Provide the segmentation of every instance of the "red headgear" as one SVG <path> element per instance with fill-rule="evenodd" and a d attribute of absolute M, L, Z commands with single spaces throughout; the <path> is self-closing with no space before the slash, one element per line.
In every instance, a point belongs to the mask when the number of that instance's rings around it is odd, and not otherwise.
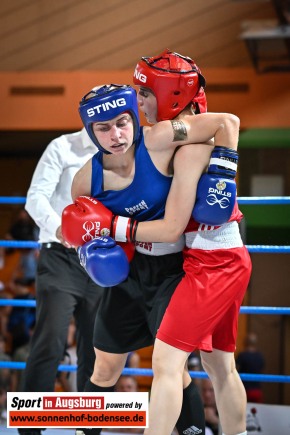
<path fill-rule="evenodd" d="M 170 51 L 167 49 L 158 56 L 150 57 L 142 57 L 137 64 L 134 72 L 133 81 L 135 85 L 146 87 L 151 89 L 154 93 L 157 100 L 157 121 L 173 119 L 191 102 L 195 103 L 197 107 L 197 113 L 201 113 L 206 112 L 207 108 L 206 96 L 203 88 L 205 87 L 205 80 L 196 64 L 192 59 Z"/>

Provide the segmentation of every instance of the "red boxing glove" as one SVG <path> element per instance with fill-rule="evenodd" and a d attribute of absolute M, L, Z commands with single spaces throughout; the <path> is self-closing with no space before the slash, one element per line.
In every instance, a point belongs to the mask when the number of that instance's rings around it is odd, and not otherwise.
<path fill-rule="evenodd" d="M 112 212 L 99 201 L 94 198 L 86 196 L 81 196 L 76 199 L 74 203 L 67 206 L 62 213 L 62 234 L 65 240 L 72 246 L 81 246 L 85 243 L 100 236 L 110 236 L 118 242 L 124 242 L 122 246 L 126 253 L 130 262 L 133 257 L 135 247 L 125 242 L 135 242 L 135 238 L 138 222 L 130 218 L 119 216 L 114 216 Z"/>
<path fill-rule="evenodd" d="M 96 199 L 88 196 L 81 196 L 76 199 L 74 203 L 67 206 L 62 213 L 62 233 L 65 240 L 70 244 L 74 246 L 81 246 L 85 243 L 99 236 L 110 236 L 113 217 L 112 212 Z"/>
<path fill-rule="evenodd" d="M 117 242 L 117 245 L 121 246 L 126 254 L 127 256 L 128 261 L 131 262 L 134 256 L 135 252 L 135 244 L 132 242 Z"/>

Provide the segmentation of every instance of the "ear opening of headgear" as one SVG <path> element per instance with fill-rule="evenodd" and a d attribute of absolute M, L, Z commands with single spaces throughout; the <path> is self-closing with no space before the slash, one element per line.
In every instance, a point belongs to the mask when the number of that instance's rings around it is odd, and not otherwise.
<path fill-rule="evenodd" d="M 99 150 L 106 154 L 111 154 L 101 146 L 96 137 L 93 131 L 93 123 L 98 122 L 108 121 L 114 118 L 123 112 L 127 112 L 132 116 L 134 129 L 134 133 L 133 142 L 136 142 L 139 136 L 140 125 L 138 107 L 136 90 L 129 85 L 110 84 L 89 91 L 82 99 L 79 104 L 79 113 L 85 128 L 92 142 L 97 146 Z"/>
<path fill-rule="evenodd" d="M 186 106 L 192 102 L 197 103 L 199 110 L 199 114 L 206 110 L 206 100 L 204 90 L 206 83 L 205 79 L 200 70 L 193 60 L 189 57 L 178 54 L 167 49 L 159 55 L 152 57 L 142 57 L 137 64 L 134 72 L 133 81 L 135 85 L 146 87 L 152 90 L 157 100 L 157 121 L 172 119 L 176 117 Z M 199 93 L 203 100 L 201 106 L 195 99 Z"/>

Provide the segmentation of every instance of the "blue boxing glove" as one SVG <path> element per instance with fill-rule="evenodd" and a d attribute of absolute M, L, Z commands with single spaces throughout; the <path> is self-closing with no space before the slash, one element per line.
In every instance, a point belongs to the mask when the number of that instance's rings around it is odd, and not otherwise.
<path fill-rule="evenodd" d="M 129 264 L 127 256 L 124 250 L 110 237 L 98 237 L 89 241 L 77 249 L 80 263 L 94 282 L 100 286 L 105 287 L 109 287 L 117 285 L 127 279 L 129 272 Z"/>
<path fill-rule="evenodd" d="M 192 215 L 197 222 L 215 226 L 226 223 L 230 219 L 236 200 L 236 184 L 234 180 L 237 171 L 238 153 L 234 150 L 220 146 L 216 146 L 212 152 L 207 173 L 203 174 L 200 179 L 197 187 L 196 200 Z"/>

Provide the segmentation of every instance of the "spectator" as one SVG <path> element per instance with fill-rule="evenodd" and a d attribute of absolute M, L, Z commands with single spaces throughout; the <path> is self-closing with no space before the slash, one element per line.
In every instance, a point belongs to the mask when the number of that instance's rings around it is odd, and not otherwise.
<path fill-rule="evenodd" d="M 122 375 L 117 382 L 115 387 L 115 391 L 118 392 L 138 392 L 138 384 L 136 378 L 132 376 L 128 375 Z"/>
<path fill-rule="evenodd" d="M 29 342 L 30 338 L 30 330 L 33 326 L 35 322 L 36 315 L 35 314 L 35 307 L 24 306 L 14 306 L 11 311 L 8 319 L 8 323 L 7 327 L 8 331 L 11 335 L 11 354 L 13 355 L 17 348 L 24 345 Z M 14 286 L 13 288 L 15 295 L 14 299 L 17 300 L 29 301 L 34 300 L 33 296 L 30 292 L 29 283 L 23 279 L 19 278 L 14 281 Z"/>
<path fill-rule="evenodd" d="M 7 382 L 7 380 L 2 378 L 0 374 L 0 427 L 5 426 L 6 428 L 7 422 L 7 393 L 10 389 L 10 382 Z"/>
<path fill-rule="evenodd" d="M 21 209 L 15 220 L 12 224 L 5 238 L 20 241 L 36 241 L 38 237 L 38 229 L 36 225 L 25 209 Z M 34 284 L 35 280 L 37 264 L 38 249 L 28 248 L 24 248 L 20 250 L 20 258 L 18 267 L 15 272 L 14 279 L 21 278 L 25 280 L 29 286 L 30 285 Z"/>
<path fill-rule="evenodd" d="M 6 305 L 0 306 L 0 333 L 5 339 L 6 340 L 8 336 L 8 332 L 7 327 L 9 316 L 12 309 L 10 305 Z M 10 299 L 14 296 L 10 289 L 8 290 L 4 283 L 1 280 L 0 285 L 0 299 Z M 6 351 L 8 351 L 7 344 L 6 342 Z"/>
<path fill-rule="evenodd" d="M 11 370 L 8 368 L 1 368 L 0 371 L 0 426 L 6 426 L 7 422 L 7 392 L 12 390 L 11 389 L 12 382 L 11 377 Z M 0 333 L 0 360 L 8 362 L 12 359 L 10 357 L 6 352 L 6 344 L 5 339 Z"/>
<path fill-rule="evenodd" d="M 188 370 L 191 371 L 204 371 L 202 366 L 199 351 L 195 351 L 191 353 L 188 358 Z M 194 378 L 194 382 L 197 386 L 200 390 L 201 388 L 201 378 Z"/>
<path fill-rule="evenodd" d="M 135 368 L 139 367 L 140 360 L 140 356 L 139 355 L 136 351 L 131 351 L 133 352 L 129 352 L 125 366 L 127 368 Z"/>
<path fill-rule="evenodd" d="M 115 386 L 115 391 L 118 392 L 123 392 L 121 393 L 127 392 L 131 393 L 134 392 L 138 392 L 138 384 L 136 378 L 132 376 L 128 375 L 121 375 L 117 382 Z M 105 430 L 111 433 L 112 432 L 122 433 L 129 434 L 142 434 L 144 430 L 143 429 L 135 428 L 117 428 L 115 429 L 107 429 Z"/>
<path fill-rule="evenodd" d="M 6 362 L 10 362 L 12 360 L 11 359 L 10 355 L 7 354 L 6 349 L 6 341 L 5 337 L 1 334 L 0 335 L 0 361 Z M 10 382 L 11 376 L 11 372 L 9 368 L 1 368 L 0 371 L 0 377 L 3 382 L 8 381 L 6 382 Z"/>
<path fill-rule="evenodd" d="M 220 435 L 220 425 L 218 413 L 216 403 L 214 391 L 212 383 L 209 378 L 203 378 L 201 382 L 201 394 L 204 405 L 205 417 L 206 426 L 212 431 L 213 435 Z"/>
<path fill-rule="evenodd" d="M 33 334 L 34 324 L 29 328 L 29 339 L 26 343 L 19 347 L 15 350 L 12 356 L 13 361 L 15 362 L 26 363 L 29 353 L 30 346 L 32 334 Z M 22 385 L 24 378 L 24 370 L 19 370 L 15 369 L 17 370 L 12 370 L 12 386 L 11 390 L 16 392 L 17 391 L 21 391 Z"/>
<path fill-rule="evenodd" d="M 245 347 L 244 351 L 240 352 L 237 356 L 236 361 L 237 368 L 239 373 L 243 373 L 260 374 L 264 371 L 265 364 L 265 360 L 263 355 L 261 351 L 259 351 L 257 346 L 258 342 L 257 334 L 250 332 L 246 337 L 244 343 Z M 257 381 L 243 381 L 245 388 L 247 396 L 247 401 L 255 403 L 263 403 L 263 393 L 261 383 Z"/>
<path fill-rule="evenodd" d="M 202 368 L 200 356 L 198 351 L 195 351 L 191 353 L 188 358 L 188 369 L 192 371 L 203 371 L 203 368 Z"/>
<path fill-rule="evenodd" d="M 0 269 L 3 269 L 5 265 L 5 249 L 4 247 L 0 247 Z"/>
<path fill-rule="evenodd" d="M 71 383 L 70 385 L 69 379 L 70 375 L 70 371 L 66 372 L 67 371 L 60 371 L 60 369 L 57 373 L 56 377 L 55 388 L 55 392 L 66 392 L 75 391 L 77 390 L 72 390 Z M 66 348 L 64 353 L 63 358 L 60 363 L 62 365 L 71 365 L 71 359 L 69 354 Z"/>

